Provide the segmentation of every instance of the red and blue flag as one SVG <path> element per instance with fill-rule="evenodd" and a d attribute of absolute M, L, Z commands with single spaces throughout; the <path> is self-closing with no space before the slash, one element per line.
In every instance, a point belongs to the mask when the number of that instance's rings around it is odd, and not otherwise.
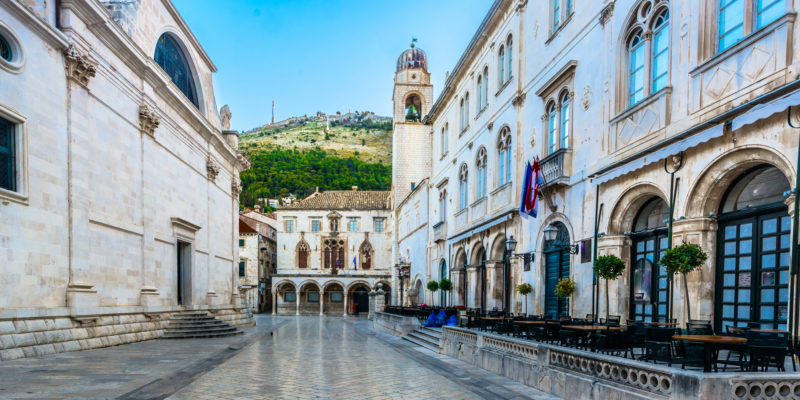
<path fill-rule="evenodd" d="M 539 189 L 544 182 L 541 172 L 538 158 L 534 160 L 533 164 L 529 163 L 526 164 L 524 181 L 522 185 L 522 190 L 520 210 L 520 214 L 524 216 L 530 216 L 536 218 L 538 213 Z"/>

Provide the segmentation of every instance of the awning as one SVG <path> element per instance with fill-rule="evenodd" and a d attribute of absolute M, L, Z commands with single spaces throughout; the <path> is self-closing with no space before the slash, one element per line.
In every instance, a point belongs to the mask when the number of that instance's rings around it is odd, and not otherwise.
<path fill-rule="evenodd" d="M 755 106 L 750 110 L 744 114 L 733 119 L 731 127 L 734 131 L 744 126 L 769 117 L 776 113 L 786 110 L 789 106 L 800 105 L 800 91 L 795 91 L 773 101 Z"/>
<path fill-rule="evenodd" d="M 454 243 L 489 229 L 495 226 L 508 221 L 512 219 L 514 215 L 514 209 L 501 216 L 495 219 L 490 221 L 470 230 L 464 232 L 448 239 L 448 247 Z"/>
<path fill-rule="evenodd" d="M 612 169 L 593 179 L 593 183 L 597 184 L 601 184 L 626 174 L 640 169 L 652 163 L 661 161 L 671 156 L 723 135 L 723 124 L 718 124 L 702 131 L 666 146 L 653 152 L 644 155 L 629 162 Z"/>

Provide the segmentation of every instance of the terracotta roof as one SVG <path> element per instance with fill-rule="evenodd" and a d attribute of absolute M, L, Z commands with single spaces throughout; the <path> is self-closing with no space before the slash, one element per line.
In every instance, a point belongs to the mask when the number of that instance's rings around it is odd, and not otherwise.
<path fill-rule="evenodd" d="M 368 191 L 348 190 L 346 191 L 325 191 L 295 202 L 290 205 L 281 208 L 279 211 L 289 209 L 312 209 L 341 210 L 369 210 L 373 209 L 382 210 L 388 210 L 390 207 L 389 201 L 390 191 Z"/>

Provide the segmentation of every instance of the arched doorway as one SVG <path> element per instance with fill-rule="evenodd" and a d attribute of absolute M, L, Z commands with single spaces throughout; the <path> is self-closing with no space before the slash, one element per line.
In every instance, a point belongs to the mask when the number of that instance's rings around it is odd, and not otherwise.
<path fill-rule="evenodd" d="M 746 326 L 748 322 L 755 322 L 765 329 L 787 329 L 789 291 L 788 287 L 790 262 L 791 222 L 784 200 L 790 188 L 789 181 L 779 169 L 765 164 L 747 171 L 732 183 L 723 197 L 719 210 L 717 246 L 715 324 L 722 331 L 726 325 Z"/>
<path fill-rule="evenodd" d="M 351 289 L 350 298 L 351 305 L 350 311 L 357 315 L 360 313 L 369 313 L 369 289 L 366 285 L 362 284 L 357 284 Z"/>
<path fill-rule="evenodd" d="M 440 283 L 442 279 L 448 279 L 448 273 L 446 263 L 444 259 L 442 259 L 440 263 Z M 439 290 L 440 294 L 440 305 L 445 306 L 447 301 L 446 296 L 446 292 L 442 290 Z"/>
<path fill-rule="evenodd" d="M 544 311 L 546 316 L 550 317 L 554 315 L 558 317 L 569 315 L 568 300 L 557 296 L 555 292 L 559 280 L 570 277 L 570 253 L 569 251 L 570 239 L 568 231 L 565 225 L 560 222 L 555 222 L 550 226 L 557 230 L 556 239 L 544 241 L 545 271 L 545 304 Z"/>
<path fill-rule="evenodd" d="M 457 251 L 454 264 L 456 273 L 455 275 L 459 281 L 454 282 L 454 288 L 456 295 L 455 303 L 458 305 L 468 306 L 467 293 L 468 293 L 467 270 L 467 260 L 466 253 L 463 247 Z"/>
<path fill-rule="evenodd" d="M 483 246 L 481 244 L 475 251 L 473 260 L 473 264 L 477 269 L 477 285 L 476 302 L 478 306 L 482 311 L 486 310 L 487 285 L 486 256 L 486 252 Z"/>
<path fill-rule="evenodd" d="M 325 284 L 323 292 L 323 314 L 338 315 L 342 315 L 344 312 L 344 287 L 340 282 L 334 281 L 330 281 Z"/>
<path fill-rule="evenodd" d="M 631 254 L 632 266 L 630 270 L 630 318 L 636 320 L 665 322 L 668 317 L 668 302 L 670 290 L 669 277 L 664 267 L 657 265 L 661 255 L 668 247 L 667 230 L 668 206 L 664 200 L 658 197 L 652 197 L 642 205 L 635 217 L 630 236 L 632 240 Z"/>
<path fill-rule="evenodd" d="M 297 297 L 296 288 L 292 282 L 287 281 L 277 284 L 276 291 L 277 296 L 276 300 L 276 312 L 279 314 L 294 314 L 296 311 Z"/>

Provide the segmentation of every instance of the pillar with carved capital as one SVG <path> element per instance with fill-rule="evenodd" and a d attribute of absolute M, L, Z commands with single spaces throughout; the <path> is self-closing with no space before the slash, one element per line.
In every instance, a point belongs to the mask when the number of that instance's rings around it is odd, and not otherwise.
<path fill-rule="evenodd" d="M 300 311 L 299 313 L 300 307 L 300 294 L 299 292 L 295 292 L 296 313 L 295 315 L 300 315 Z"/>
<path fill-rule="evenodd" d="M 348 293 L 346 290 L 344 293 L 344 309 L 343 316 L 347 316 L 348 314 L 347 310 L 348 306 Z"/>
<path fill-rule="evenodd" d="M 272 313 L 273 315 L 277 315 L 277 298 L 278 298 L 276 289 L 275 291 L 274 289 L 272 292 Z"/>
<path fill-rule="evenodd" d="M 323 307 L 324 299 L 324 293 L 325 292 L 321 291 L 319 293 L 319 315 L 322 316 L 324 315 Z"/>

